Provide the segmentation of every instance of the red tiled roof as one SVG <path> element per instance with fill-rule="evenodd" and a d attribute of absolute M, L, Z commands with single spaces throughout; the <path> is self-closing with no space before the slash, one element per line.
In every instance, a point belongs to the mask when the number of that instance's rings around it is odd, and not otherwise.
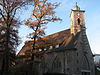
<path fill-rule="evenodd" d="M 79 33 L 75 36 L 74 36 L 70 33 L 70 29 L 66 29 L 68 30 L 64 30 L 50 35 L 44 37 L 42 37 L 46 39 L 41 40 L 41 39 L 37 41 L 36 45 L 37 47 L 42 49 L 43 48 L 47 48 L 47 47 L 59 45 L 64 48 L 71 49 L 69 48 L 74 48 L 77 42 L 77 41 L 79 34 Z M 20 53 L 24 52 L 31 49 L 32 47 L 31 48 L 33 41 L 27 41 L 22 49 L 19 53 L 20 56 Z M 29 48 L 29 46 L 30 46 L 30 47 Z"/>

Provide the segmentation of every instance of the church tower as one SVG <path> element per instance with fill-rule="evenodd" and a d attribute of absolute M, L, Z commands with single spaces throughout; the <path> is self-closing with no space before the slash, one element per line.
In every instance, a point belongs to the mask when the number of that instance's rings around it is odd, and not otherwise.
<path fill-rule="evenodd" d="M 77 2 L 74 8 L 75 9 L 72 9 L 70 17 L 71 17 L 71 34 L 74 34 L 75 36 L 76 33 L 81 31 L 82 27 L 85 27 L 84 12 L 86 12 L 84 10 L 80 10 L 80 8 L 77 4 Z"/>

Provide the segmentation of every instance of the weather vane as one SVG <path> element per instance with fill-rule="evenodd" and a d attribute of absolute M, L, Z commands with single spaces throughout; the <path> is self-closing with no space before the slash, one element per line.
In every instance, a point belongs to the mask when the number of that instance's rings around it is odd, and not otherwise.
<path fill-rule="evenodd" d="M 77 7 L 77 3 L 76 1 L 76 5 Z"/>
<path fill-rule="evenodd" d="M 78 0 L 75 0 L 76 5 L 77 7 L 78 1 Z"/>

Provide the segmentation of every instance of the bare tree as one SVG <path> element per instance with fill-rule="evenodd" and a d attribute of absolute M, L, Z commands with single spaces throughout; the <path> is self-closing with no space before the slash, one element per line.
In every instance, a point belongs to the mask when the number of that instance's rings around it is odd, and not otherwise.
<path fill-rule="evenodd" d="M 20 24 L 21 23 L 17 20 L 16 16 L 18 8 L 19 10 L 22 6 L 23 8 L 26 4 L 27 5 L 28 2 L 32 0 L 0 0 L 0 51 L 3 52 L 3 56 L 2 67 L 1 75 L 7 75 L 9 74 L 9 70 L 11 62 L 13 55 L 11 54 L 15 53 L 15 51 L 18 45 L 19 45 L 18 28 Z"/>

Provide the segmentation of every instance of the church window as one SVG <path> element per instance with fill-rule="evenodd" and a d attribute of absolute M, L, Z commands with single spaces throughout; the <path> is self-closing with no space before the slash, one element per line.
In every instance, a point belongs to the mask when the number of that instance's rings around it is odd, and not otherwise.
<path fill-rule="evenodd" d="M 78 52 L 77 55 L 78 57 Z"/>
<path fill-rule="evenodd" d="M 79 71 L 79 68 L 76 69 Z"/>
<path fill-rule="evenodd" d="M 79 61 L 77 59 L 77 63 L 79 63 Z"/>
<path fill-rule="evenodd" d="M 71 68 L 67 68 L 67 71 L 71 70 L 69 69 Z"/>
<path fill-rule="evenodd" d="M 72 57 L 70 53 L 67 53 L 67 63 L 71 63 L 72 59 Z"/>
<path fill-rule="evenodd" d="M 80 19 L 78 17 L 78 21 L 77 19 L 78 22 L 78 25 L 80 25 Z"/>
<path fill-rule="evenodd" d="M 61 66 L 61 62 L 58 57 L 56 57 L 53 62 L 52 65 L 52 71 L 54 71 L 59 70 L 60 72 Z"/>

